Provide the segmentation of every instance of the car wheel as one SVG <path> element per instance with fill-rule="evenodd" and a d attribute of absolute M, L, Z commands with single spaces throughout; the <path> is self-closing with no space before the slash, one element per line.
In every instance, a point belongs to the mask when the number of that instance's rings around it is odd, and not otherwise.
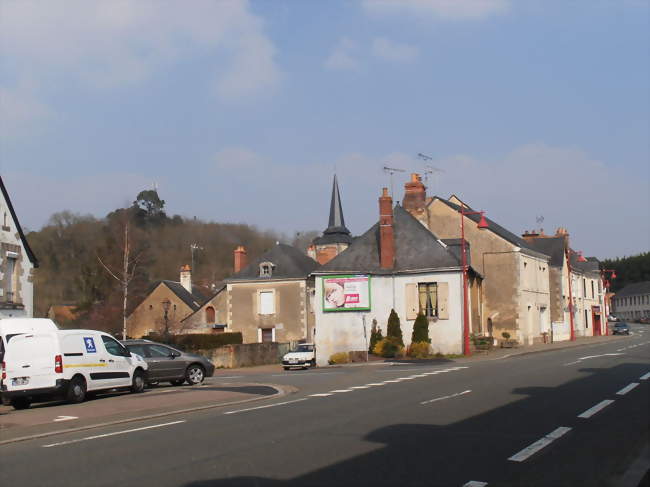
<path fill-rule="evenodd" d="M 313 358 L 310 362 L 310 367 L 316 367 L 316 360 L 314 359 Z"/>
<path fill-rule="evenodd" d="M 282 368 L 286 371 L 290 370 L 290 367 L 285 366 Z"/>
<path fill-rule="evenodd" d="M 191 385 L 196 385 L 202 383 L 205 377 L 205 373 L 203 367 L 195 364 L 188 367 L 186 371 L 186 375 L 185 380 Z"/>
<path fill-rule="evenodd" d="M 74 376 L 71 380 L 68 385 L 66 393 L 66 398 L 68 402 L 73 403 L 80 403 L 84 401 L 86 396 L 87 387 L 86 382 L 84 378 L 80 376 Z"/>
<path fill-rule="evenodd" d="M 144 372 L 140 370 L 136 370 L 133 375 L 131 390 L 132 393 L 143 393 L 145 386 L 145 376 Z"/>
<path fill-rule="evenodd" d="M 31 402 L 29 398 L 15 398 L 10 401 L 10 402 L 14 409 L 19 410 L 27 409 L 31 406 Z"/>
<path fill-rule="evenodd" d="M 174 380 L 170 381 L 170 382 L 172 386 L 180 386 L 186 381 L 183 379 L 177 379 L 179 380 Z"/>

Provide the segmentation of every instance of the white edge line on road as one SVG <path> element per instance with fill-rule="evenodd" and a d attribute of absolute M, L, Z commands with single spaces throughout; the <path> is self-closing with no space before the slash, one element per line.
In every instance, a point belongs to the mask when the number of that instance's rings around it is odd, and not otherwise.
<path fill-rule="evenodd" d="M 310 397 L 327 397 L 332 395 L 334 394 L 328 393 L 318 393 L 316 394 L 311 394 Z"/>
<path fill-rule="evenodd" d="M 354 390 L 359 389 L 366 389 L 370 388 L 370 386 L 364 385 L 360 386 L 353 386 L 349 388 Z"/>
<path fill-rule="evenodd" d="M 606 407 L 614 402 L 614 400 L 604 400 L 577 416 L 580 418 L 587 419 L 594 415 Z"/>
<path fill-rule="evenodd" d="M 516 462 L 522 462 L 545 447 L 571 430 L 571 427 L 560 427 L 522 450 L 514 455 L 508 458 L 508 460 Z"/>
<path fill-rule="evenodd" d="M 300 399 L 267 405 L 233 411 L 224 412 L 225 415 L 234 414 L 255 410 L 268 408 L 278 406 L 305 401 L 309 398 L 302 398 Z"/>
<path fill-rule="evenodd" d="M 633 382 L 635 383 L 631 383 L 617 392 L 616 394 L 619 395 L 624 395 L 626 394 L 638 386 L 639 386 L 639 383 Z"/>
<path fill-rule="evenodd" d="M 383 382 L 381 383 L 371 383 L 365 384 L 368 386 L 381 386 L 386 385 Z"/>
<path fill-rule="evenodd" d="M 57 418 L 52 421 L 55 422 L 59 422 L 72 420 L 79 419 L 78 417 L 74 416 L 58 416 Z"/>
<path fill-rule="evenodd" d="M 187 422 L 184 420 L 180 420 L 178 421 L 172 422 L 149 426 L 137 428 L 115 432 L 105 434 L 97 435 L 66 441 L 45 445 L 43 445 L 43 448 L 48 448 L 52 447 L 65 445 L 96 439 L 124 434 L 163 427 Z"/>
<path fill-rule="evenodd" d="M 352 389 L 338 389 L 340 390 L 335 390 L 329 391 L 332 393 L 341 393 L 352 392 Z"/>
<path fill-rule="evenodd" d="M 640 377 L 640 380 L 646 380 L 650 378 L 650 372 L 647 373 Z"/>
<path fill-rule="evenodd" d="M 463 485 L 463 487 L 485 487 L 489 484 L 487 482 L 475 481 L 470 481 Z"/>
<path fill-rule="evenodd" d="M 470 393 L 471 393 L 471 390 L 465 390 L 465 391 L 458 393 L 429 400 L 421 402 L 420 404 L 423 405 L 439 401 L 456 397 Z"/>
<path fill-rule="evenodd" d="M 402 379 L 395 379 L 393 380 L 387 380 L 383 382 L 385 383 L 397 383 L 402 381 Z"/>

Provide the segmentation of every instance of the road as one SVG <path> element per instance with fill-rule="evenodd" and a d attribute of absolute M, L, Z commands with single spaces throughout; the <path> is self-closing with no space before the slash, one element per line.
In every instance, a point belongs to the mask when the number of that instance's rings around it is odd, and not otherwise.
<path fill-rule="evenodd" d="M 649 438 L 650 384 L 650 328 L 632 324 L 633 335 L 587 346 L 481 361 L 456 361 L 418 365 L 353 367 L 245 377 L 247 381 L 285 383 L 297 387 L 297 393 L 263 401 L 187 413 L 0 446 L 0 482 L 4 485 L 120 486 L 141 485 L 197 487 L 218 486 L 358 485 L 497 486 L 569 486 L 630 485 L 630 467 L 643 462 Z M 241 377 L 219 378 L 219 382 L 237 382 Z"/>

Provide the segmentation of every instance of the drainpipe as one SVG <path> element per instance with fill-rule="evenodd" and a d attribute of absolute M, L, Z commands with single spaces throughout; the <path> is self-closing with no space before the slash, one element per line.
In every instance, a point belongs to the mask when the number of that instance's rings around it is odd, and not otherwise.
<path fill-rule="evenodd" d="M 567 246 L 567 249 L 565 253 L 567 258 L 568 276 L 569 303 L 570 323 L 570 341 L 575 341 L 574 318 L 573 298 L 572 293 L 572 270 L 570 261 L 571 259 L 570 250 Z"/>

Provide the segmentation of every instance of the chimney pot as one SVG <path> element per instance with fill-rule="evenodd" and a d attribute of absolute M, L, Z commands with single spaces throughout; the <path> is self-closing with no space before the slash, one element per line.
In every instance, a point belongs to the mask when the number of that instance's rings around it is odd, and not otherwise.
<path fill-rule="evenodd" d="M 238 273 L 244 268 L 248 265 L 247 251 L 245 247 L 240 245 L 234 251 L 234 274 Z"/>

